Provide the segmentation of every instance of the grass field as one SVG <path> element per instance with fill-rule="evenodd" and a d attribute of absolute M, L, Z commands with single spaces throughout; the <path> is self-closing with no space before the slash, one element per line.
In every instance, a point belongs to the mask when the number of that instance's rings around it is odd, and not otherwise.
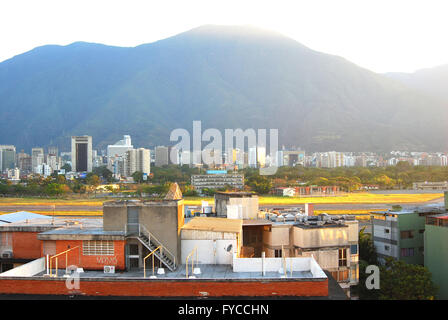
<path fill-rule="evenodd" d="M 443 197 L 443 193 L 421 194 L 377 194 L 365 192 L 366 193 L 356 193 L 339 196 L 317 197 L 290 197 L 268 196 L 259 196 L 259 205 L 290 205 L 310 203 L 319 204 L 393 204 L 416 203 L 421 203 L 437 199 Z M 103 202 L 110 199 L 50 199 L 28 198 L 0 198 L 0 206 L 28 205 L 39 206 L 39 205 L 46 206 L 102 206 Z M 207 201 L 212 205 L 214 201 L 212 197 L 207 198 L 201 197 L 186 197 L 184 201 L 185 205 L 201 205 L 201 201 Z"/>
<path fill-rule="evenodd" d="M 379 194 L 369 193 L 357 193 L 340 196 L 316 197 L 289 197 L 267 196 L 261 196 L 259 199 L 259 205 L 292 205 L 309 203 L 320 204 L 394 204 L 417 203 L 421 203 L 437 199 L 444 196 L 442 193 L 426 194 Z M 201 201 L 207 201 L 210 203 L 214 203 L 213 198 L 190 197 L 185 199 L 185 205 L 201 205 Z"/>

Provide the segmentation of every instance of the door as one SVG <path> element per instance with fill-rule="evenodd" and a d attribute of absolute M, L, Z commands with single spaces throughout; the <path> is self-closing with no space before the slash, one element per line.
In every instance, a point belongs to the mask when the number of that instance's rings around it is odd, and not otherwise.
<path fill-rule="evenodd" d="M 128 234 L 137 234 L 138 236 L 139 216 L 139 212 L 137 207 L 128 207 L 127 210 L 127 226 Z"/>

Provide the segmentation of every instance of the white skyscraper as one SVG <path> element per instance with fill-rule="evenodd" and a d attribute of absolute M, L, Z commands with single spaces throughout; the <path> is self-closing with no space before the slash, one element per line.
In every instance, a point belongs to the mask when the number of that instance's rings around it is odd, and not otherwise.
<path fill-rule="evenodd" d="M 119 141 L 112 145 L 108 145 L 107 148 L 107 155 L 110 160 L 111 157 L 124 156 L 125 152 L 127 151 L 133 149 L 133 145 L 131 143 L 131 139 L 130 135 L 124 135 L 123 139 Z"/>
<path fill-rule="evenodd" d="M 148 175 L 150 174 L 150 150 L 143 148 L 128 150 L 125 155 L 124 160 L 124 167 L 125 175 L 129 177 L 134 173 L 138 171 Z"/>
<path fill-rule="evenodd" d="M 249 167 L 256 168 L 257 166 L 257 151 L 256 147 L 249 147 L 248 152 L 248 163 Z"/>
<path fill-rule="evenodd" d="M 257 147 L 257 165 L 262 168 L 263 167 L 265 167 L 266 163 L 266 148 L 264 147 L 259 147 L 261 146 Z"/>

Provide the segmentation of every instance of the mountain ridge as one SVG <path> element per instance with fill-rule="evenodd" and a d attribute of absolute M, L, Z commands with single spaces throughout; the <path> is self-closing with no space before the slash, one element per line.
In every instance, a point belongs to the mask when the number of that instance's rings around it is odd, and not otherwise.
<path fill-rule="evenodd" d="M 447 147 L 441 136 L 446 132 L 443 125 L 446 109 L 439 103 L 410 89 L 398 81 L 357 66 L 343 58 L 315 51 L 288 37 L 243 27 L 203 26 L 154 42 L 133 47 L 119 47 L 79 41 L 66 46 L 42 46 L 0 63 L 0 138 L 0 143 L 15 144 L 19 149 L 54 144 L 68 151 L 70 135 L 92 134 L 94 147 L 101 148 L 120 139 L 123 134 L 130 134 L 135 145 L 147 147 L 169 143 L 169 133 L 176 128 L 191 130 L 192 120 L 203 120 L 203 130 L 212 127 L 222 130 L 226 128 L 279 128 L 279 145 L 295 145 L 311 151 L 339 150 L 344 151 L 385 151 L 398 149 L 442 150 Z"/>

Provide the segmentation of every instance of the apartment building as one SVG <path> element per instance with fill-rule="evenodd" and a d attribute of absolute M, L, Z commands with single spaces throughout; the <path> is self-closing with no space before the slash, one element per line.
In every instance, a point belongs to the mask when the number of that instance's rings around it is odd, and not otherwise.
<path fill-rule="evenodd" d="M 432 280 L 439 288 L 437 298 L 445 300 L 448 299 L 448 275 L 446 271 L 446 267 L 448 264 L 448 213 L 427 216 L 426 220 L 424 238 L 424 264 L 428 269 L 432 276 Z"/>
<path fill-rule="evenodd" d="M 214 189 L 225 187 L 228 186 L 232 188 L 238 189 L 242 189 L 244 186 L 244 174 L 228 174 L 227 171 L 215 171 L 216 173 L 207 174 L 203 175 L 191 175 L 191 184 L 197 191 L 201 192 L 203 188 Z"/>
<path fill-rule="evenodd" d="M 148 175 L 150 174 L 150 149 L 140 148 L 138 149 L 133 149 L 126 151 L 124 159 L 124 175 L 128 177 L 132 176 L 132 174 L 138 171 Z"/>
<path fill-rule="evenodd" d="M 373 241 L 380 261 L 384 262 L 385 258 L 390 257 L 403 261 L 407 263 L 424 265 L 424 239 L 426 216 L 441 213 L 443 210 L 437 207 L 418 207 L 416 208 L 399 211 L 372 212 L 371 216 L 372 232 Z"/>

